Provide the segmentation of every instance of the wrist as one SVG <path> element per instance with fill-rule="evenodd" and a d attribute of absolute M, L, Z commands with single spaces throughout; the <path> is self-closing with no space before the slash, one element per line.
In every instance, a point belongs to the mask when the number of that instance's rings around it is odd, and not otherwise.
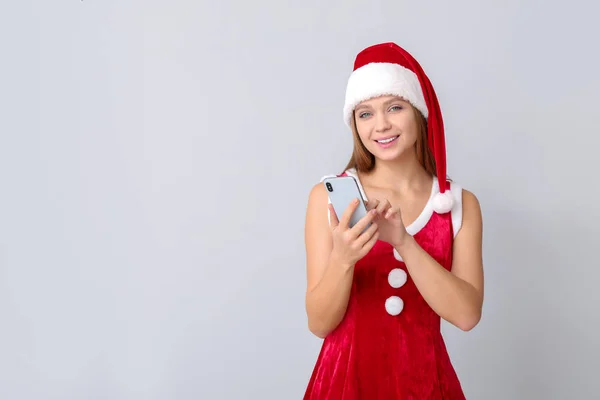
<path fill-rule="evenodd" d="M 404 258 L 406 252 L 410 250 L 416 243 L 413 236 L 408 234 L 407 234 L 405 238 L 399 243 L 398 243 L 393 246 L 396 251 Z"/>
<path fill-rule="evenodd" d="M 339 256 L 334 250 L 331 254 L 330 258 L 330 262 L 331 262 L 345 272 L 349 271 L 350 270 L 354 267 L 354 263 L 352 263 Z"/>

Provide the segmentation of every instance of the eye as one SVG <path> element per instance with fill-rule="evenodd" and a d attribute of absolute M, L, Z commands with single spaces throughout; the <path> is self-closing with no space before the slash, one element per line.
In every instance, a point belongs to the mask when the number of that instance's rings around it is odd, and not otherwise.
<path fill-rule="evenodd" d="M 394 105 L 396 106 L 392 106 L 390 109 L 390 111 L 398 111 L 402 110 L 402 107 L 398 105 Z"/>
<path fill-rule="evenodd" d="M 363 112 L 359 114 L 359 118 L 365 118 L 371 114 L 368 112 Z"/>

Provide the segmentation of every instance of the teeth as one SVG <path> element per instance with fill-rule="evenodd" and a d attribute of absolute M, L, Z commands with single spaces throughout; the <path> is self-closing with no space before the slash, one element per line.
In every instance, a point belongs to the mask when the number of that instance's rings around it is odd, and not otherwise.
<path fill-rule="evenodd" d="M 383 140 L 377 140 L 378 143 L 384 144 L 389 143 L 397 138 L 397 136 L 387 139 Z"/>

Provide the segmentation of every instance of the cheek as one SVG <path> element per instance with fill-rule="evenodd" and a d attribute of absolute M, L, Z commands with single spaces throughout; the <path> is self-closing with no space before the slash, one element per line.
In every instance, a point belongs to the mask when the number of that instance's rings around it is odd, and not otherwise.
<path fill-rule="evenodd" d="M 357 121 L 356 126 L 357 132 L 359 137 L 364 144 L 368 144 L 369 140 L 369 128 L 366 123 L 361 123 Z"/>
<path fill-rule="evenodd" d="M 412 144 L 417 141 L 416 140 L 419 133 L 418 127 L 416 123 L 413 119 L 404 118 L 398 122 L 397 126 L 403 134 L 405 143 Z"/>
<path fill-rule="evenodd" d="M 359 132 L 359 136 L 361 140 L 363 143 L 364 144 L 368 146 L 370 143 L 370 141 L 368 135 L 360 134 Z"/>
<path fill-rule="evenodd" d="M 405 131 L 404 139 L 407 144 L 412 145 L 416 143 L 417 137 L 417 129 L 415 128 L 416 129 L 412 129 Z"/>

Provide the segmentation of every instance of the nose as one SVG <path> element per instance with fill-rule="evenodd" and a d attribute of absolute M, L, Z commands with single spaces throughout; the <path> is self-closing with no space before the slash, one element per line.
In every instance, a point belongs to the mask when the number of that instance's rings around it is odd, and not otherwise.
<path fill-rule="evenodd" d="M 378 113 L 376 118 L 375 129 L 379 132 L 385 131 L 391 128 L 391 125 L 387 117 L 387 113 Z"/>

